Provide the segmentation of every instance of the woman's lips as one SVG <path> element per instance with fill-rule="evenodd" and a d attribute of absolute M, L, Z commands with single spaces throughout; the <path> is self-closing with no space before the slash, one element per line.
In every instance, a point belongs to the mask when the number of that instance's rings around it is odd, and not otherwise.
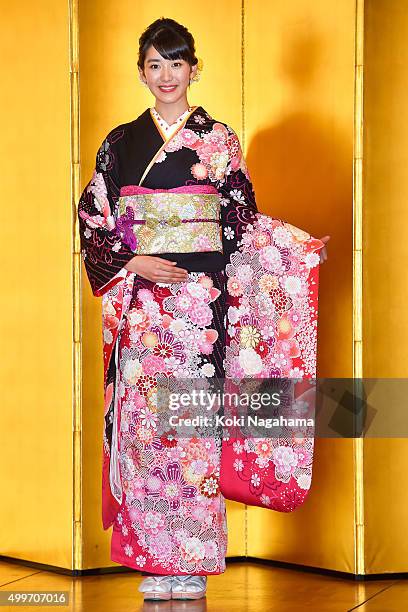
<path fill-rule="evenodd" d="M 171 86 L 159 86 L 159 89 L 164 92 L 170 92 L 174 91 L 177 86 L 178 85 L 175 85 Z"/>

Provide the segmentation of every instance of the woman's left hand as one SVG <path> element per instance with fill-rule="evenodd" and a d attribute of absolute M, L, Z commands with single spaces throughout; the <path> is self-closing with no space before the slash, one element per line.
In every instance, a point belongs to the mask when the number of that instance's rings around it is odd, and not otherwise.
<path fill-rule="evenodd" d="M 325 246 L 321 249 L 320 254 L 320 263 L 323 263 L 326 259 L 327 261 L 327 251 L 326 246 Z M 319 239 L 326 244 L 325 245 L 326 245 L 330 238 L 330 236 L 325 236 Z"/>

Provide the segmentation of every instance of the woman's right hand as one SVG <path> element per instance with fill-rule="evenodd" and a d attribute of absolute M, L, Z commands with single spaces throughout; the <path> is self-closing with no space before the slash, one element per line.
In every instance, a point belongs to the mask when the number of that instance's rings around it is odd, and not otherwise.
<path fill-rule="evenodd" d="M 173 262 L 163 258 L 144 255 L 135 255 L 124 267 L 128 270 L 135 273 L 144 278 L 153 282 L 169 283 L 174 282 L 181 282 L 187 280 L 188 276 L 188 271 L 182 268 L 177 267 L 177 262 Z"/>

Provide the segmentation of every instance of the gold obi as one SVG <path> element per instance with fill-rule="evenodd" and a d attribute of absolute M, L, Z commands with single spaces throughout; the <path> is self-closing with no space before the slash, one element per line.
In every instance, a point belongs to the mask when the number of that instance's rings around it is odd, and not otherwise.
<path fill-rule="evenodd" d="M 150 190 L 146 188 L 136 188 L 132 191 L 128 189 L 121 190 L 118 206 L 118 214 L 116 225 L 123 241 L 137 254 L 181 253 L 223 251 L 222 242 L 222 230 L 220 220 L 220 213 L 221 207 L 220 196 L 215 189 L 209 193 L 194 193 L 194 185 L 190 192 L 185 192 L 186 188 L 177 188 L 166 190 Z"/>

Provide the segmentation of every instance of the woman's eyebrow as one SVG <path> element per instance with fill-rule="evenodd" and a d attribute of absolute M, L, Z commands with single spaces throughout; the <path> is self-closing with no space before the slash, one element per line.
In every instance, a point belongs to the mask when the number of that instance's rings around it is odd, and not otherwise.
<path fill-rule="evenodd" d="M 148 62 L 146 63 L 153 62 L 159 62 L 162 60 L 158 59 L 150 59 L 146 61 Z"/>

